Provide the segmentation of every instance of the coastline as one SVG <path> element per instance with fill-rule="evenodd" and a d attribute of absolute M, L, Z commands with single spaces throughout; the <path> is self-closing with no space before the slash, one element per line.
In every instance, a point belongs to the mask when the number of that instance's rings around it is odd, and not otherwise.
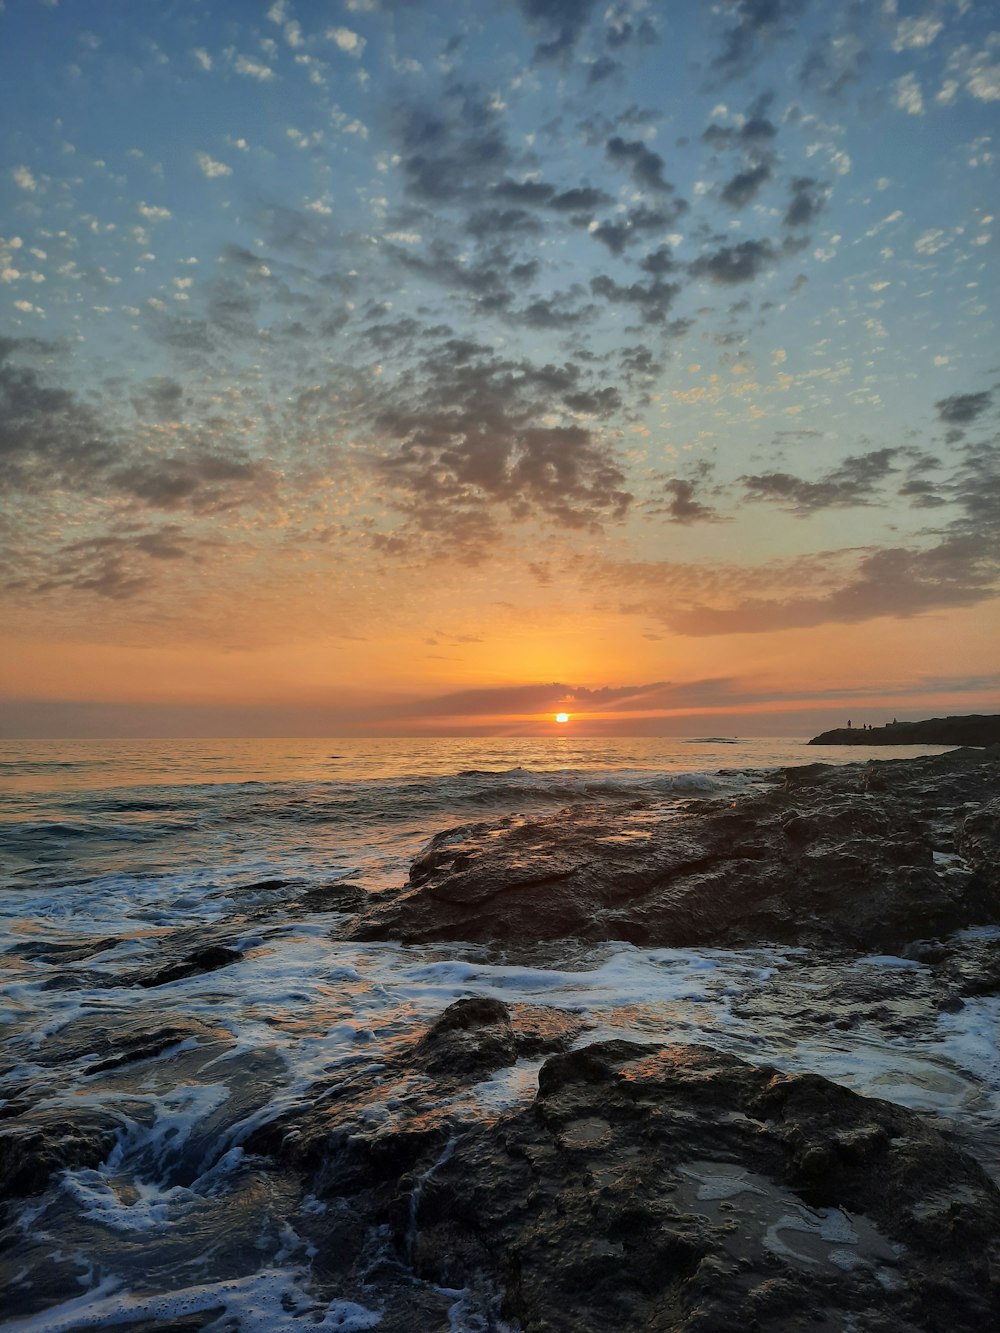
<path fill-rule="evenodd" d="M 43 1036 L 32 1026 L 9 1047 L 25 1073 L 6 1088 L 0 1155 L 12 1235 L 13 1316 L 61 1329 L 195 1317 L 200 1329 L 270 1293 L 337 1314 L 339 1328 L 602 1329 L 668 1317 L 668 1328 L 801 1327 L 802 1313 L 902 1330 L 988 1327 L 999 1311 L 988 1263 L 1000 1261 L 1000 1074 L 988 1053 L 1000 995 L 999 754 L 975 748 L 913 759 L 776 768 L 656 786 L 573 781 L 569 805 L 479 816 L 433 836 L 403 876 L 368 887 L 343 873 L 207 882 L 200 898 L 213 910 L 195 927 L 185 885 L 176 925 L 73 937 L 58 925 L 14 939 L 19 995 L 57 1006 Z M 50 1228 L 64 1214 L 99 1268 L 122 1276 L 120 1295 L 96 1289 L 71 1318 L 76 1269 L 16 1228 L 40 1206 Z M 192 1218 L 210 1219 L 221 1257 L 196 1290 L 182 1275 L 147 1276 L 184 1247 Z M 512 791 L 510 772 L 461 779 Z M 159 881 L 141 913 L 157 912 L 170 883 Z M 272 1260 L 250 1242 L 274 1229 Z M 140 798 L 117 796 L 117 818 Z M 244 1271 L 248 1247 L 265 1267 Z"/>
<path fill-rule="evenodd" d="M 899 746 L 932 745 L 985 747 L 1000 745 L 1000 715 L 963 715 L 909 722 L 892 722 L 880 727 L 842 728 L 826 731 L 808 741 L 809 745 Z"/>

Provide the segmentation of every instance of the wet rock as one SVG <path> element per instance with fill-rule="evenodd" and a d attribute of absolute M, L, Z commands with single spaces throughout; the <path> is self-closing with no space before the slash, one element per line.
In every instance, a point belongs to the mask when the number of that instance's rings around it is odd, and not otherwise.
<path fill-rule="evenodd" d="M 106 1034 L 101 1044 L 109 1053 L 85 1068 L 84 1074 L 93 1075 L 126 1066 L 159 1056 L 172 1047 L 188 1039 L 192 1034 L 192 1028 L 171 1025 L 157 1028 L 152 1031 L 130 1034 L 124 1037 L 113 1033 Z"/>
<path fill-rule="evenodd" d="M 736 946 L 769 943 L 893 952 L 915 939 L 944 935 L 962 926 L 997 920 L 1000 899 L 995 848 L 1000 800 L 1000 753 L 963 750 L 925 760 L 884 762 L 874 767 L 813 765 L 784 771 L 774 789 L 729 801 L 706 801 L 665 816 L 650 805 L 632 802 L 611 814 L 579 806 L 539 819 L 511 817 L 440 833 L 412 867 L 407 887 L 366 903 L 347 934 L 360 939 L 394 938 L 414 942 L 454 939 L 525 944 L 571 936 L 667 946 Z M 947 861 L 967 855 L 974 870 L 957 872 Z"/>
<path fill-rule="evenodd" d="M 139 974 L 133 978 L 132 984 L 146 988 L 152 988 L 169 984 L 179 980 L 217 970 L 240 960 L 243 955 L 239 951 L 220 945 L 209 945 L 195 950 L 185 957 L 153 971 Z"/>
<path fill-rule="evenodd" d="M 1000 799 L 994 799 L 980 809 L 966 815 L 957 838 L 957 848 L 959 853 L 967 862 L 977 880 L 995 894 L 1000 894 Z"/>
<path fill-rule="evenodd" d="M 36 1110 L 28 1116 L 16 1116 L 0 1122 L 0 1198 L 25 1197 L 44 1192 L 54 1172 L 65 1168 L 96 1167 L 104 1161 L 117 1141 L 119 1125 L 112 1115 L 85 1108 L 70 1117 L 65 1110 Z"/>
<path fill-rule="evenodd" d="M 76 962 L 87 959 L 113 948 L 121 942 L 119 937 L 103 937 L 96 939 L 81 941 L 62 941 L 35 939 L 15 944 L 10 952 L 18 956 L 58 965 Z"/>
<path fill-rule="evenodd" d="M 1000 994 L 1000 939 L 978 939 L 974 938 L 955 943 L 936 974 L 950 992 L 950 997 L 961 996 L 967 997 Z"/>
<path fill-rule="evenodd" d="M 1000 1319 L 997 1278 L 1000 1194 L 983 1172 L 913 1114 L 887 1103 L 863 1098 L 816 1075 L 785 1075 L 700 1047 L 651 1047 L 610 1041 L 551 1058 L 542 1068 L 534 1105 L 502 1119 L 490 1132 L 470 1131 L 422 1181 L 411 1248 L 417 1274 L 444 1286 L 503 1290 L 502 1312 L 528 1330 L 705 1330 L 835 1328 L 982 1329 Z"/>
<path fill-rule="evenodd" d="M 313 887 L 302 894 L 299 900 L 301 906 L 309 911 L 327 911 L 346 912 L 355 911 L 368 901 L 369 893 L 359 885 L 338 882 L 331 884 Z"/>
<path fill-rule="evenodd" d="M 450 1078 L 467 1078 L 479 1071 L 488 1071 L 513 1063 L 517 1054 L 517 1046 L 509 1010 L 501 1001 L 481 997 L 471 997 L 452 1004 L 428 1030 L 422 1041 L 420 1054 L 429 1071 L 443 1073 Z"/>
<path fill-rule="evenodd" d="M 465 1093 L 499 1069 L 513 1065 L 517 1060 L 566 1050 L 588 1025 L 579 1016 L 548 1007 L 512 1006 L 484 997 L 471 997 L 451 1004 L 426 1032 L 404 1044 L 392 1060 L 378 1065 L 362 1054 L 332 1084 L 315 1084 L 302 1104 L 252 1132 L 244 1144 L 248 1151 L 274 1156 L 284 1167 L 298 1171 L 319 1171 L 322 1191 L 338 1190 L 345 1196 L 361 1195 L 380 1198 L 379 1208 L 389 1210 L 400 1176 L 417 1169 L 425 1158 L 433 1159 L 455 1133 L 456 1116 L 482 1117 L 484 1111 L 466 1100 L 463 1112 L 455 1109 Z"/>

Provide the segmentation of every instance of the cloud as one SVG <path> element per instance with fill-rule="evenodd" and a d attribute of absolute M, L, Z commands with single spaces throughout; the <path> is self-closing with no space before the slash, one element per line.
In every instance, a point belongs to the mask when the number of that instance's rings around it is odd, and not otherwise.
<path fill-rule="evenodd" d="M 571 54 L 590 18 L 597 0 L 515 0 L 530 29 L 539 34 L 540 40 L 535 49 L 534 58 L 537 62 L 543 62 L 562 59 Z"/>
<path fill-rule="evenodd" d="M 32 193 L 36 192 L 38 188 L 38 184 L 36 179 L 30 170 L 26 166 L 22 165 L 12 169 L 11 174 L 17 186 L 24 191 Z"/>
<path fill-rule="evenodd" d="M 407 533 L 427 544 L 465 550 L 474 558 L 484 556 L 495 540 L 501 516 L 518 521 L 539 514 L 562 528 L 591 528 L 622 517 L 632 501 L 622 470 L 596 432 L 572 419 L 579 410 L 606 415 L 618 409 L 619 398 L 588 386 L 580 369 L 571 363 L 542 365 L 505 359 L 477 345 L 446 339 L 421 358 L 417 366 L 371 405 L 373 430 L 386 443 L 370 461 L 403 517 Z"/>
<path fill-rule="evenodd" d="M 606 155 L 613 164 L 629 171 L 637 186 L 657 192 L 671 192 L 675 187 L 663 177 L 664 162 L 661 156 L 646 146 L 641 140 L 627 141 L 620 136 L 614 136 L 606 142 Z"/>
<path fill-rule="evenodd" d="M 33 367 L 15 364 L 15 359 L 29 358 L 55 349 L 38 340 L 0 338 L 0 418 L 5 424 L 0 436 L 0 478 L 11 491 L 42 493 L 54 487 L 76 488 L 88 485 L 119 453 L 94 411 L 67 389 L 46 383 Z"/>
<path fill-rule="evenodd" d="M 365 39 L 355 32 L 343 26 L 326 29 L 325 37 L 337 45 L 340 51 L 356 59 L 360 59 L 364 52 L 366 44 Z"/>
<path fill-rule="evenodd" d="M 392 113 L 408 193 L 416 199 L 436 205 L 479 196 L 483 190 L 501 184 L 512 162 L 512 155 L 506 140 L 502 119 L 492 99 L 472 84 L 453 83 L 432 103 L 405 102 L 397 104 Z"/>
<path fill-rule="evenodd" d="M 136 528 L 125 524 L 120 531 L 63 544 L 54 551 L 44 572 L 37 577 L 17 580 L 15 590 L 29 590 L 36 597 L 58 592 L 88 593 L 112 601 L 127 601 L 150 589 L 155 581 L 159 566 L 195 558 L 198 552 L 213 544 L 189 538 L 178 525 L 169 524 L 156 528 Z"/>
<path fill-rule="evenodd" d="M 258 506 L 263 498 L 273 493 L 275 477 L 267 465 L 232 452 L 195 448 L 189 451 L 168 456 L 150 455 L 108 471 L 107 484 L 123 492 L 146 508 L 170 511 L 185 509 L 197 515 L 215 513 L 236 508 L 248 503 Z"/>
<path fill-rule="evenodd" d="M 977 393 L 959 394 L 938 400 L 935 404 L 940 419 L 950 424 L 965 425 L 972 423 L 990 407 L 992 402 L 992 393 L 987 391 Z"/>
<path fill-rule="evenodd" d="M 801 518 L 824 509 L 871 504 L 877 494 L 879 485 L 894 469 L 892 465 L 899 451 L 893 448 L 884 448 L 865 455 L 848 457 L 836 468 L 817 481 L 807 481 L 782 472 L 741 476 L 747 500 L 776 502 Z"/>
<path fill-rule="evenodd" d="M 723 202 L 735 208 L 742 208 L 756 197 L 762 187 L 772 176 L 771 166 L 763 160 L 734 175 L 724 186 L 720 196 Z"/>
<path fill-rule="evenodd" d="M 644 322 L 651 324 L 663 324 L 673 303 L 682 290 L 681 284 L 664 282 L 656 275 L 648 283 L 636 282 L 626 285 L 620 284 L 607 275 L 598 275 L 590 280 L 590 292 L 614 304 L 630 304 L 636 306 Z"/>
<path fill-rule="evenodd" d="M 719 516 L 714 509 L 696 498 L 696 484 L 690 480 L 675 478 L 670 478 L 663 483 L 664 501 L 652 504 L 646 512 L 655 515 L 663 515 L 673 522 L 686 525 L 702 521 L 717 521 Z"/>
<path fill-rule="evenodd" d="M 809 0 L 736 0 L 727 7 L 736 20 L 724 34 L 721 50 L 713 61 L 713 67 L 724 77 L 734 77 L 749 70 L 768 45 L 793 33 L 796 21 L 806 9 Z"/>
<path fill-rule="evenodd" d="M 924 104 L 922 92 L 919 82 L 914 74 L 909 73 L 893 81 L 894 94 L 893 98 L 895 107 L 911 115 L 922 115 L 924 111 Z"/>
<path fill-rule="evenodd" d="M 993 543 L 959 538 L 943 542 L 929 550 L 894 548 L 877 550 L 861 558 L 857 574 L 828 594 L 769 599 L 749 599 L 734 608 L 715 608 L 703 605 L 665 614 L 664 618 L 674 632 L 699 637 L 730 634 L 765 633 L 777 630 L 809 628 L 828 623 L 857 623 L 884 616 L 905 619 L 934 610 L 975 605 L 997 595 L 998 560 Z"/>
<path fill-rule="evenodd" d="M 590 234 L 608 248 L 612 254 L 619 256 L 630 246 L 652 233 L 664 234 L 667 228 L 673 225 L 684 208 L 683 201 L 678 201 L 679 207 L 663 208 L 651 208 L 639 206 L 619 215 L 613 220 L 605 221 L 591 228 Z"/>
<path fill-rule="evenodd" d="M 777 137 L 777 126 L 765 115 L 774 99 L 773 92 L 766 92 L 755 99 L 744 116 L 735 125 L 724 125 L 714 121 L 707 126 L 702 135 L 702 141 L 716 148 L 759 148 Z"/>
<path fill-rule="evenodd" d="M 274 70 L 262 63 L 242 54 L 235 54 L 233 61 L 233 66 L 238 73 L 245 77 L 251 78 L 259 82 L 269 82 L 275 78 Z"/>
<path fill-rule="evenodd" d="M 197 152 L 196 159 L 203 175 L 210 179 L 232 175 L 232 168 L 222 162 L 215 160 L 206 152 Z"/>
<path fill-rule="evenodd" d="M 158 221 L 171 219 L 173 215 L 170 209 L 163 206 L 150 205 L 142 201 L 137 205 L 137 209 L 141 216 L 150 221 Z"/>
<path fill-rule="evenodd" d="M 902 19 L 899 23 L 892 44 L 892 49 L 897 53 L 909 49 L 918 49 L 925 48 L 932 44 L 945 25 L 939 20 L 928 17 Z"/>
<path fill-rule="evenodd" d="M 0 437 L 0 481 L 12 492 L 40 494 L 57 488 L 104 499 L 111 491 L 146 509 L 185 510 L 199 515 L 249 504 L 258 506 L 274 494 L 277 480 L 267 464 L 249 459 L 237 451 L 196 444 L 167 453 L 160 448 L 146 449 L 134 438 L 106 426 L 97 411 L 65 388 L 47 383 L 32 366 L 15 363 L 52 350 L 48 345 L 35 340 L 1 339 L 0 344 L 0 415 L 6 426 Z M 149 380 L 134 401 L 143 416 L 176 421 L 181 414 L 184 394 L 180 384 L 164 376 Z"/>
<path fill-rule="evenodd" d="M 811 177 L 794 177 L 790 183 L 790 197 L 788 207 L 783 218 L 784 225 L 788 227 L 799 227 L 811 225 L 822 210 L 826 202 L 828 191 L 820 182 Z"/>
<path fill-rule="evenodd" d="M 719 285 L 734 285 L 753 280 L 777 262 L 780 254 L 768 239 L 743 241 L 732 245 L 723 245 L 713 252 L 701 256 L 690 264 L 689 271 L 693 277 L 706 277 Z"/>

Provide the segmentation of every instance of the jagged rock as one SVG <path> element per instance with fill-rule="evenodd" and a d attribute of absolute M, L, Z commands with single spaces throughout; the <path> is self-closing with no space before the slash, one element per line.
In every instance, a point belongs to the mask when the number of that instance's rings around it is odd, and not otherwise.
<path fill-rule="evenodd" d="M 24 1197 L 38 1194 L 45 1190 L 52 1175 L 58 1170 L 66 1168 L 97 1167 L 108 1156 L 117 1139 L 119 1124 L 111 1114 L 85 1108 L 71 1118 L 65 1110 L 34 1109 L 29 1116 L 13 1116 L 0 1123 L 0 1198 Z"/>
<path fill-rule="evenodd" d="M 488 1071 L 513 1063 L 517 1055 L 517 1045 L 509 1009 L 501 1001 L 480 997 L 471 997 L 452 1004 L 427 1031 L 422 1042 L 422 1055 L 430 1072 L 442 1072 L 452 1078 L 470 1075 L 479 1070 Z"/>
<path fill-rule="evenodd" d="M 348 933 L 359 939 L 399 939 L 411 943 L 448 939 L 526 944 L 568 936 L 667 946 L 740 946 L 767 943 L 888 951 L 968 925 L 996 920 L 1000 897 L 995 846 L 1000 808 L 1000 755 L 965 749 L 931 759 L 838 767 L 814 765 L 784 771 L 782 785 L 728 802 L 706 800 L 664 817 L 633 801 L 612 816 L 583 806 L 538 819 L 511 817 L 440 833 L 413 865 L 406 888 L 366 903 Z M 969 858 L 970 871 L 939 864 L 933 853 Z"/>
<path fill-rule="evenodd" d="M 245 1144 L 250 1151 L 274 1154 L 286 1165 L 313 1168 L 324 1159 L 341 1181 L 367 1179 L 369 1186 L 378 1176 L 371 1164 L 413 1165 L 429 1143 L 441 1147 L 452 1127 L 449 1098 L 516 1060 L 566 1050 L 589 1025 L 580 1016 L 543 1006 L 509 1006 L 487 997 L 470 997 L 451 1004 L 419 1039 L 405 1045 L 387 1065 L 375 1066 L 362 1055 L 334 1084 L 311 1087 L 307 1102 L 255 1131 Z M 398 1115 L 386 1116 L 381 1108 L 391 1102 Z"/>
<path fill-rule="evenodd" d="M 1000 1317 L 1000 1193 L 980 1169 L 907 1110 L 857 1095 L 814 1074 L 786 1075 L 701 1047 L 648 1047 L 619 1040 L 552 1057 L 542 1068 L 534 1105 L 502 1120 L 491 1132 L 472 1132 L 422 1181 L 411 1256 L 418 1275 L 444 1286 L 501 1289 L 503 1313 L 527 1330 L 575 1333 L 632 1327 L 674 1333 L 754 1329 L 781 1331 L 807 1328 L 975 1330 L 993 1326 Z"/>
<path fill-rule="evenodd" d="M 957 839 L 957 849 L 981 883 L 996 893 L 1000 892 L 1000 799 L 994 799 L 981 808 L 966 815 Z"/>

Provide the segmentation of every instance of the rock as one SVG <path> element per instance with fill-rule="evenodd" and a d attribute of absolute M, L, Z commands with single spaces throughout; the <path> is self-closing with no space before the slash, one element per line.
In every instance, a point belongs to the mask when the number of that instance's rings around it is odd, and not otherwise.
<path fill-rule="evenodd" d="M 121 942 L 120 937 L 111 936 L 82 941 L 61 941 L 42 939 L 33 939 L 15 944 L 9 952 L 21 957 L 35 959 L 47 964 L 61 965 L 87 959 L 113 948 Z"/>
<path fill-rule="evenodd" d="M 446 1074 L 450 1078 L 466 1078 L 478 1071 L 486 1072 L 513 1063 L 517 1056 L 517 1046 L 509 1009 L 501 1001 L 479 997 L 473 997 L 453 1003 L 428 1030 L 423 1039 L 422 1053 L 429 1071 Z"/>
<path fill-rule="evenodd" d="M 822 733 L 808 742 L 812 745 L 828 744 L 847 745 L 911 745 L 992 746 L 1000 744 L 1000 715 L 964 715 L 910 722 L 894 723 L 869 729 L 857 728 L 839 728 Z"/>
<path fill-rule="evenodd" d="M 319 911 L 329 911 L 344 912 L 355 911 L 368 901 L 369 893 L 359 885 L 342 882 L 335 883 L 314 887 L 303 892 L 299 900 L 302 907 L 310 912 Z"/>
<path fill-rule="evenodd" d="M 957 851 L 966 861 L 979 882 L 994 893 L 1000 893 L 1000 799 L 994 799 L 980 809 L 965 816 L 957 840 Z"/>
<path fill-rule="evenodd" d="M 648 1047 L 619 1040 L 552 1057 L 540 1071 L 538 1096 L 531 1107 L 504 1118 L 490 1131 L 468 1133 L 423 1182 L 414 1221 L 413 1264 L 419 1276 L 446 1287 L 503 1290 L 502 1313 L 526 1330 L 583 1333 L 630 1328 L 669 1331 L 826 1328 L 970 1330 L 995 1326 L 1000 1314 L 1000 1193 L 979 1168 L 908 1111 L 856 1095 L 814 1074 L 786 1075 L 701 1047 Z"/>
<path fill-rule="evenodd" d="M 27 1116 L 16 1116 L 0 1122 L 0 1198 L 25 1197 L 43 1192 L 56 1171 L 67 1168 L 96 1167 L 105 1160 L 117 1141 L 119 1126 L 113 1115 L 88 1108 L 83 1108 L 70 1117 L 65 1110 L 35 1109 Z"/>
<path fill-rule="evenodd" d="M 937 970 L 938 977 L 947 987 L 950 993 L 949 998 L 1000 994 L 1000 939 L 967 939 L 953 946 Z"/>
<path fill-rule="evenodd" d="M 930 759 L 841 767 L 814 765 L 778 774 L 784 785 L 729 801 L 702 801 L 665 817 L 634 801 L 610 814 L 583 805 L 535 820 L 513 816 L 438 834 L 412 867 L 407 887 L 366 903 L 346 934 L 361 939 L 496 941 L 523 945 L 563 937 L 676 947 L 769 944 L 836 947 L 847 950 L 897 951 L 913 940 L 944 935 L 960 927 L 997 920 L 1000 898 L 995 847 L 1000 809 L 1000 755 L 963 749 Z M 934 853 L 954 859 L 967 854 L 972 871 L 940 865 Z"/>
<path fill-rule="evenodd" d="M 994 1328 L 1000 1316 L 1000 1192 L 980 1167 L 914 1112 L 856 1094 L 815 1074 L 788 1074 L 703 1047 L 608 1041 L 552 1054 L 539 1069 L 535 1099 L 497 1114 L 467 1095 L 498 1059 L 516 1059 L 518 1014 L 493 999 L 474 998 L 458 1002 L 386 1065 L 359 1063 L 276 1124 L 258 1129 L 243 1145 L 250 1152 L 271 1152 L 314 1203 L 291 1217 L 295 1231 L 315 1250 L 314 1272 L 344 1296 L 370 1305 L 376 1291 L 386 1333 L 449 1326 L 432 1293 L 463 1290 L 483 1329 L 511 1320 L 526 1333 L 604 1333 L 610 1329 L 647 1329 L 657 1333 L 709 1333 L 755 1329 L 791 1333 L 810 1327 L 903 1333 Z M 463 1057 L 452 1065 L 442 1055 L 453 1048 Z"/>
<path fill-rule="evenodd" d="M 165 985 L 192 976 L 203 974 L 229 965 L 240 960 L 242 956 L 241 952 L 219 945 L 209 945 L 196 950 L 179 960 L 148 973 L 141 973 L 133 978 L 132 984 L 146 988 L 152 988 Z"/>
<path fill-rule="evenodd" d="M 183 1042 L 193 1035 L 192 1026 L 168 1025 L 144 1032 L 124 1034 L 112 1032 L 104 1035 L 101 1045 L 108 1051 L 102 1058 L 87 1066 L 83 1072 L 87 1075 L 93 1075 L 156 1057 L 171 1047 Z"/>
<path fill-rule="evenodd" d="M 429 1143 L 441 1148 L 451 1131 L 450 1098 L 517 1060 L 564 1050 L 589 1026 L 580 1016 L 544 1006 L 509 1006 L 487 997 L 472 997 L 452 1003 L 421 1036 L 403 1046 L 393 1060 L 377 1067 L 363 1056 L 332 1084 L 313 1086 L 303 1104 L 255 1131 L 246 1142 L 247 1150 L 275 1155 L 286 1167 L 313 1169 L 338 1146 L 337 1174 L 340 1181 L 366 1179 L 371 1186 L 378 1177 L 371 1164 L 396 1166 L 399 1161 L 413 1165 Z M 402 1114 L 392 1117 L 384 1116 L 381 1109 L 390 1101 Z M 408 1090 L 422 1087 L 423 1096 Z"/>

